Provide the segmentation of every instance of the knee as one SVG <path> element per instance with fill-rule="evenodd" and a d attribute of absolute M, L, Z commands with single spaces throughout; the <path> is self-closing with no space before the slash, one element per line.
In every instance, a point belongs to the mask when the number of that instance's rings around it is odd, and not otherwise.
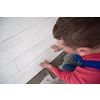
<path fill-rule="evenodd" d="M 67 64 L 63 66 L 62 69 L 63 71 L 67 71 L 70 66 L 70 64 Z"/>

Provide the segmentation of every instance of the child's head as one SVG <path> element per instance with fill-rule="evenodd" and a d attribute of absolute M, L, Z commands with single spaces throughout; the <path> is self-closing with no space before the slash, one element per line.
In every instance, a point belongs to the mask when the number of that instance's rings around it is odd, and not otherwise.
<path fill-rule="evenodd" d="M 53 35 L 54 37 L 57 41 L 58 45 L 62 47 L 67 53 L 74 54 L 78 54 L 82 56 L 86 55 L 100 52 L 100 18 L 92 17 L 76 17 L 78 18 L 74 17 L 72 18 L 66 17 L 59 17 L 53 29 Z"/>

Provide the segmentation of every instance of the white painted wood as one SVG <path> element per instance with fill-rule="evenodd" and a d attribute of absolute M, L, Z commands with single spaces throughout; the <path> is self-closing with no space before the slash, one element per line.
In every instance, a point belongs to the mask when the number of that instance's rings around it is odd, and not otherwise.
<path fill-rule="evenodd" d="M 10 29 L 24 22 L 24 20 L 20 17 L 14 18 L 10 18 L 10 17 L 7 19 L 14 19 L 10 21 L 7 21 L 9 22 L 4 24 L 0 23 L 0 34 L 2 35 L 4 33 L 6 33 L 4 32 L 9 30 L 7 29 Z"/>
<path fill-rule="evenodd" d="M 0 38 L 0 44 L 2 41 L 1 36 Z"/>
<path fill-rule="evenodd" d="M 39 22 L 37 18 L 33 18 L 27 21 L 24 21 L 24 22 L 12 28 L 7 31 L 1 32 L 0 35 L 3 40 L 7 40 L 6 39 L 11 37 L 21 32 L 22 31 L 23 31 L 28 28 L 38 23 Z"/>
<path fill-rule="evenodd" d="M 63 52 L 63 50 L 57 51 L 59 52 L 54 52 L 54 50 L 50 48 L 51 49 L 49 49 L 37 58 L 36 60 L 38 63 L 39 65 L 42 61 L 43 63 L 45 59 L 46 60 L 49 62 L 53 61 L 57 56 Z"/>
<path fill-rule="evenodd" d="M 39 73 L 37 72 L 39 72 L 43 69 L 36 63 L 38 62 L 34 61 L 32 62 L 27 66 L 21 70 L 16 74 L 4 83 L 5 84 L 25 84 L 26 83 L 37 74 Z"/>
<path fill-rule="evenodd" d="M 0 55 L 0 69 L 2 67 L 17 57 L 26 51 L 34 46 L 41 41 L 36 37 L 38 36 L 34 36 L 30 38 L 23 42 L 22 42 L 18 45 L 9 50 L 4 53 Z"/>
<path fill-rule="evenodd" d="M 21 19 L 22 19 L 22 17 L 6 17 L 10 22 L 11 24 L 12 21 L 18 19 L 16 20 Z"/>
<path fill-rule="evenodd" d="M 43 21 L 49 18 L 50 17 L 37 17 L 39 21 Z"/>
<path fill-rule="evenodd" d="M 44 30 L 43 30 L 40 32 L 36 34 L 39 38 L 41 41 L 45 39 L 51 35 L 52 35 L 52 32 L 53 26 L 51 26 L 49 27 Z"/>
<path fill-rule="evenodd" d="M 25 20 L 23 21 L 27 21 L 33 18 L 34 17 L 21 17 Z"/>
<path fill-rule="evenodd" d="M 54 26 L 54 25 L 57 20 L 56 16 L 55 18 L 50 18 L 32 27 L 18 34 L 23 41 L 28 38 L 37 33 L 45 29 L 50 26 Z M 43 34 L 43 36 L 44 36 L 44 35 Z"/>
<path fill-rule="evenodd" d="M 28 64 L 39 56 L 47 50 L 56 42 L 54 38 L 51 36 L 49 37 L 43 41 L 32 48 L 30 49 L 26 52 L 15 59 L 14 60 L 15 63 L 19 70 L 26 66 Z"/>
<path fill-rule="evenodd" d="M 52 29 L 57 20 L 57 17 L 48 18 L 48 17 L 9 17 L 5 17 L 0 24 L 0 79 L 1 77 L 0 81 L 1 83 L 14 84 L 22 84 L 26 83 L 38 73 L 43 69 L 39 66 L 40 61 L 41 62 L 45 60 L 44 59 L 48 60 L 50 62 L 58 56 L 62 51 L 54 53 L 54 49 L 53 51 L 50 47 L 57 42 L 56 41 L 53 37 L 52 34 Z"/>
<path fill-rule="evenodd" d="M 8 21 L 9 20 L 5 17 L 1 17 L 0 20 L 0 27 L 2 24 L 6 24 Z"/>
<path fill-rule="evenodd" d="M 4 53 L 5 52 L 15 46 L 22 42 L 20 38 L 18 37 L 20 36 L 15 35 L 17 36 L 12 37 L 1 43 L 0 44 L 0 54 Z"/>
<path fill-rule="evenodd" d="M 12 76 L 18 72 L 18 70 L 13 62 L 11 62 L 5 66 L 4 67 L 0 69 L 0 83 L 3 83 L 4 82 Z"/>

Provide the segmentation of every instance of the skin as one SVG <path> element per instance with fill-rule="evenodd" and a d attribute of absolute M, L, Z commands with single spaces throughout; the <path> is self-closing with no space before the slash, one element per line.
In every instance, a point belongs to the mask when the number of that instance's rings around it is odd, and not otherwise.
<path fill-rule="evenodd" d="M 56 39 L 58 46 L 56 45 L 51 46 L 51 48 L 55 50 L 54 52 L 56 52 L 60 50 L 60 49 L 64 49 L 64 51 L 70 54 L 77 54 L 75 55 L 80 54 L 78 55 L 83 56 L 91 54 L 100 53 L 100 49 L 94 49 L 94 50 L 90 48 L 86 47 L 76 48 L 78 49 L 74 50 L 71 48 L 63 45 L 63 40 L 60 40 Z M 47 68 L 51 69 L 52 67 L 52 66 L 48 61 L 44 60 L 44 62 L 40 63 L 40 66 L 43 68 Z"/>

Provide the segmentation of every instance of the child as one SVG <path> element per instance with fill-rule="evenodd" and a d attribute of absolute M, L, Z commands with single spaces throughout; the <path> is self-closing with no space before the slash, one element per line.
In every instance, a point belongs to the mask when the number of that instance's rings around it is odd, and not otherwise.
<path fill-rule="evenodd" d="M 85 18 L 79 17 L 75 17 L 71 18 L 65 17 L 59 17 L 55 25 L 54 26 L 53 31 L 53 35 L 57 42 L 58 46 L 55 45 L 51 47 L 56 51 L 60 50 L 62 47 L 64 50 L 64 51 L 70 54 L 73 54 L 73 59 L 78 62 L 78 66 L 75 66 L 67 64 L 62 67 L 62 70 L 56 67 L 51 65 L 50 63 L 45 60 L 45 62 L 40 63 L 40 66 L 42 66 L 42 68 L 50 68 L 52 72 L 56 75 L 61 79 L 68 83 L 69 84 L 100 84 L 100 18 L 84 17 Z"/>

